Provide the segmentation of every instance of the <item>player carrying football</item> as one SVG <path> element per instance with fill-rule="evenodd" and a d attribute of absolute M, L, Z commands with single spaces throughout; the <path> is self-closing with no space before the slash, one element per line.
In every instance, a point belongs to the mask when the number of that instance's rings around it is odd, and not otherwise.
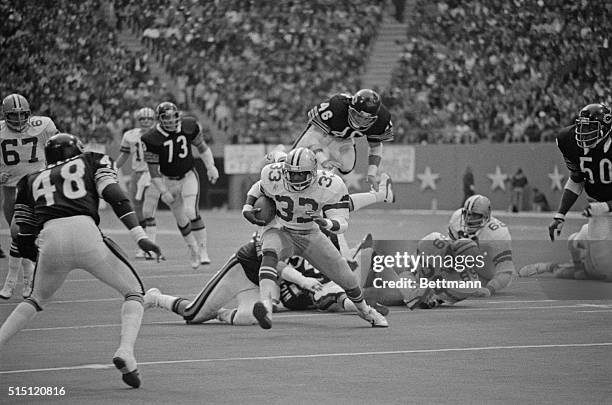
<path fill-rule="evenodd" d="M 3 209 L 5 218 L 8 224 L 12 224 L 16 190 L 17 183 L 24 175 L 44 168 L 44 145 L 49 138 L 58 132 L 54 123 L 49 117 L 39 116 L 32 116 L 29 104 L 24 96 L 17 94 L 11 94 L 3 99 L 2 108 L 4 120 L 0 122 L 0 143 L 2 151 L 0 161 L 0 182 L 3 186 L 4 198 Z M 15 243 L 16 228 L 11 226 L 12 241 L 9 255 L 7 276 L 3 287 L 0 291 L 0 298 L 7 299 L 11 297 L 17 282 L 20 267 L 23 267 L 23 287 L 22 294 L 25 298 L 30 295 L 32 275 L 34 268 L 34 263 L 27 259 L 23 259 Z"/>
<path fill-rule="evenodd" d="M 551 271 L 561 277 L 577 278 L 612 279 L 612 137 L 612 110 L 604 104 L 590 104 L 581 109 L 573 125 L 563 128 L 557 136 L 556 142 L 565 160 L 570 176 L 565 186 L 557 212 L 548 228 L 551 240 L 560 235 L 565 220 L 565 216 L 583 191 L 586 192 L 588 204 L 581 213 L 588 218 L 588 224 L 570 240 L 569 245 L 574 264 L 557 266 L 550 263 L 534 268 L 521 269 L 523 277 L 540 272 Z"/>
<path fill-rule="evenodd" d="M 479 278 L 487 288 L 478 291 L 478 296 L 490 296 L 509 286 L 516 272 L 512 257 L 511 237 L 507 227 L 504 223 L 491 215 L 491 202 L 486 196 L 476 194 L 467 199 L 462 209 L 458 209 L 452 214 L 449 224 L 448 233 L 451 239 L 467 238 L 474 239 L 478 244 L 481 253 L 485 258 L 484 266 L 476 268 Z"/>
<path fill-rule="evenodd" d="M 200 126 L 193 116 L 181 116 L 175 104 L 168 102 L 163 102 L 156 107 L 157 125 L 140 137 L 145 147 L 145 160 L 148 164 L 152 182 L 160 192 L 162 201 L 170 207 L 175 218 L 179 229 L 190 251 L 192 268 L 197 268 L 202 264 L 210 264 L 207 248 L 207 232 L 203 221 L 199 213 L 199 179 L 194 164 L 194 159 L 191 146 L 195 146 L 206 168 L 209 181 L 214 184 L 217 180 L 219 175 L 214 163 L 212 152 L 203 139 L 202 132 Z"/>
<path fill-rule="evenodd" d="M 71 271 L 75 269 L 83 269 L 120 293 L 125 299 L 121 309 L 121 337 L 120 344 L 113 358 L 113 363 L 121 372 L 124 383 L 136 388 L 140 386 L 140 379 L 133 351 L 136 338 L 140 328 L 143 312 L 143 286 L 137 274 L 119 247 L 110 239 L 102 235 L 98 227 L 99 222 L 98 205 L 101 197 L 108 202 L 142 250 L 155 254 L 159 258 L 161 254 L 159 247 L 149 239 L 139 225 L 130 203 L 117 182 L 117 175 L 108 156 L 92 152 L 83 153 L 81 142 L 71 134 L 58 134 L 48 139 L 44 151 L 48 166 L 25 176 L 19 181 L 15 210 L 15 221 L 18 227 L 17 244 L 24 257 L 38 262 L 35 271 L 32 294 L 16 307 L 0 328 L 0 350 L 4 349 L 6 343 L 42 310 L 44 305 L 62 285 Z"/>
<path fill-rule="evenodd" d="M 342 256 L 320 229 L 324 229 L 333 233 L 343 233 L 348 226 L 349 198 L 345 184 L 337 175 L 321 170 L 317 170 L 317 159 L 310 149 L 300 147 L 289 152 L 284 163 L 276 163 L 265 166 L 261 173 L 261 179 L 252 186 L 248 193 L 243 213 L 246 219 L 255 224 L 260 224 L 253 211 L 253 205 L 260 196 L 264 195 L 272 199 L 275 203 L 279 227 L 270 227 L 263 232 L 262 262 L 259 272 L 261 301 L 255 304 L 253 314 L 263 328 L 271 328 L 272 301 L 278 277 L 277 268 L 278 261 L 297 255 L 307 259 L 309 263 L 343 288 L 349 298 L 354 302 L 360 316 L 373 326 L 380 327 L 388 326 L 386 319 L 374 309 L 364 302 L 363 295 L 357 279 Z"/>
<path fill-rule="evenodd" d="M 144 160 L 144 149 L 141 140 L 141 136 L 155 124 L 155 113 L 153 109 L 146 107 L 137 111 L 135 116 L 139 126 L 124 133 L 120 147 L 120 154 L 116 161 L 116 168 L 121 168 L 127 161 L 131 157 L 132 174 L 130 184 L 130 197 L 135 209 L 136 214 L 140 224 L 143 228 L 151 240 L 155 242 L 157 229 L 155 217 L 154 218 L 160 196 L 159 190 L 155 186 L 151 186 L 151 178 L 149 174 L 147 163 Z M 143 253 L 139 248 L 136 254 L 136 258 L 150 258 Z"/>

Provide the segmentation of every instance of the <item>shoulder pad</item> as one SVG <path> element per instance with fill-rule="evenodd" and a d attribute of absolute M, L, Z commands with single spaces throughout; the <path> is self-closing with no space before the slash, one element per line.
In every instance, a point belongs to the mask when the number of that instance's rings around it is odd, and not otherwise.
<path fill-rule="evenodd" d="M 200 127 L 195 117 L 191 116 L 183 116 L 181 122 L 181 126 L 182 132 L 186 133 L 184 134 L 197 135 L 200 131 Z"/>

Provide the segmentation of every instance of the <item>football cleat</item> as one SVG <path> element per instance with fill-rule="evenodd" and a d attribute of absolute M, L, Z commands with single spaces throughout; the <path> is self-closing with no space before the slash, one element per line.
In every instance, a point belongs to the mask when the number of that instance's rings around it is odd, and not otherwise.
<path fill-rule="evenodd" d="M 161 291 L 157 288 L 152 288 L 148 290 L 147 290 L 144 296 L 144 300 L 143 304 L 145 311 L 146 309 L 155 308 L 159 308 L 160 306 L 158 303 L 158 298 L 161 294 Z"/>
<path fill-rule="evenodd" d="M 366 311 L 364 312 L 359 311 L 357 312 L 360 317 L 370 323 L 372 327 L 379 327 L 383 328 L 389 326 L 387 321 L 385 317 L 372 307 L 368 305 Z"/>
<path fill-rule="evenodd" d="M 392 181 L 390 177 L 387 173 L 383 173 L 382 172 L 378 190 L 376 193 L 380 194 L 382 201 L 386 203 L 395 203 L 395 198 L 392 186 Z"/>
<path fill-rule="evenodd" d="M 135 255 L 135 259 L 145 259 L 147 256 L 146 252 L 140 249 L 137 249 Z"/>
<path fill-rule="evenodd" d="M 266 329 L 270 329 L 272 326 L 271 318 L 267 309 L 263 302 L 258 301 L 254 304 L 252 313 L 255 318 L 259 324 L 261 328 Z"/>
<path fill-rule="evenodd" d="M 200 247 L 200 263 L 203 265 L 207 265 L 211 263 L 211 261 L 208 254 L 207 249 L 203 247 Z"/>
<path fill-rule="evenodd" d="M 191 261 L 191 268 L 196 269 L 200 266 L 201 262 L 200 254 L 199 250 L 197 246 L 188 245 Z"/>
<path fill-rule="evenodd" d="M 531 277 L 540 274 L 548 273 L 552 273 L 555 267 L 555 263 L 549 262 L 541 262 L 527 265 L 520 269 L 518 273 L 520 277 Z"/>
<path fill-rule="evenodd" d="M 112 361 L 115 366 L 122 374 L 122 379 L 125 383 L 133 388 L 139 388 L 141 384 L 139 373 L 137 368 L 137 364 L 134 356 L 129 354 L 123 350 L 118 349 L 114 356 Z"/>
<path fill-rule="evenodd" d="M 8 300 L 12 297 L 15 286 L 16 283 L 6 282 L 4 286 L 0 292 L 0 298 Z"/>

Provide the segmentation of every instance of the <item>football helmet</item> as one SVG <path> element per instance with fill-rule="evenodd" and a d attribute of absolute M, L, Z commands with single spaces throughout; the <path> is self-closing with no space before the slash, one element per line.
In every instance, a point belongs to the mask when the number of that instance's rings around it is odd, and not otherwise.
<path fill-rule="evenodd" d="M 138 123 L 141 128 L 149 128 L 154 125 L 155 119 L 155 111 L 151 108 L 145 107 L 140 109 L 136 112 L 135 117 Z"/>
<path fill-rule="evenodd" d="M 314 152 L 307 148 L 301 147 L 288 152 L 282 171 L 284 187 L 289 191 L 296 192 L 304 191 L 313 184 L 317 177 L 317 161 Z"/>
<path fill-rule="evenodd" d="M 82 154 L 84 150 L 83 144 L 76 136 L 66 133 L 58 133 L 47 140 L 45 144 L 44 151 L 47 164 L 51 164 Z"/>
<path fill-rule="evenodd" d="M 349 124 L 353 129 L 363 131 L 371 127 L 378 118 L 378 114 L 381 104 L 381 98 L 379 94 L 370 89 L 362 89 L 353 95 L 348 110 L 348 120 Z"/>
<path fill-rule="evenodd" d="M 155 111 L 156 117 L 160 124 L 163 129 L 170 132 L 175 132 L 178 130 L 180 121 L 180 115 L 179 111 L 177 107 L 174 103 L 168 102 L 162 102 L 157 106 Z"/>
<path fill-rule="evenodd" d="M 23 132 L 27 127 L 31 112 L 30 110 L 30 106 L 27 100 L 24 96 L 17 94 L 11 94 L 4 98 L 2 104 L 2 110 L 4 118 L 8 127 L 13 130 L 19 132 Z"/>
<path fill-rule="evenodd" d="M 461 226 L 468 237 L 472 236 L 479 230 L 485 226 L 490 219 L 491 215 L 491 204 L 489 198 L 479 194 L 470 196 L 465 202 L 461 215 Z"/>
<path fill-rule="evenodd" d="M 590 149 L 595 147 L 599 141 L 608 137 L 612 129 L 612 113 L 609 107 L 603 104 L 589 104 L 580 111 L 576 120 L 575 133 L 575 138 L 579 147 Z"/>

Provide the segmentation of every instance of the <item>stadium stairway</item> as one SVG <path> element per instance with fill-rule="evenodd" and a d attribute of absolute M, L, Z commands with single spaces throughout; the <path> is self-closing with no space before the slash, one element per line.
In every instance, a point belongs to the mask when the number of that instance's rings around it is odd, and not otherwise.
<path fill-rule="evenodd" d="M 213 120 L 204 113 L 196 103 L 190 103 L 189 108 L 190 113 L 194 115 L 203 127 L 208 129 L 213 140 L 210 144 L 214 156 L 222 156 L 223 152 L 223 145 L 228 136 L 217 127 Z M 166 84 L 168 90 L 176 96 L 178 92 L 176 80 L 166 72 L 163 66 L 152 56 L 148 62 L 152 77 L 158 76 L 160 83 Z M 143 50 L 148 51 L 146 47 L 141 42 L 137 36 L 132 33 L 128 28 L 120 31 L 117 37 L 121 44 L 128 49 L 135 52 L 139 52 Z"/>
<path fill-rule="evenodd" d="M 403 23 L 398 22 L 389 12 L 384 13 L 383 21 L 379 30 L 377 38 L 374 44 L 362 78 L 362 87 L 369 88 L 376 88 L 380 90 L 387 88 L 390 82 L 392 71 L 396 65 L 402 49 L 401 43 L 405 41 L 409 25 L 406 21 L 410 18 L 405 18 Z M 409 14 L 409 6 L 407 3 L 405 14 Z"/>

